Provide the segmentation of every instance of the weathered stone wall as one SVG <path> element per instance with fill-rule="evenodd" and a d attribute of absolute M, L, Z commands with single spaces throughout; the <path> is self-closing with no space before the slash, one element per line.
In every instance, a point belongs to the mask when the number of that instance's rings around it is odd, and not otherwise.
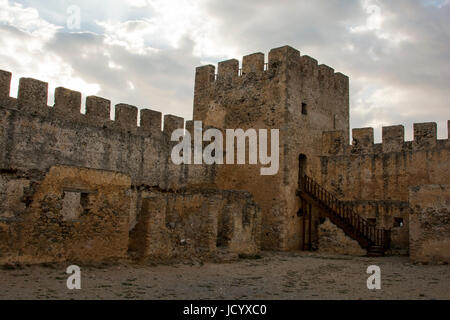
<path fill-rule="evenodd" d="M 197 190 L 183 191 L 175 193 L 161 192 L 157 190 L 143 190 L 141 210 L 137 218 L 137 223 L 131 234 L 130 247 L 138 256 L 159 259 L 196 257 L 203 256 L 210 257 L 215 255 L 219 249 L 223 252 L 253 254 L 259 251 L 261 219 L 259 208 L 253 201 L 249 193 L 237 191 Z"/>
<path fill-rule="evenodd" d="M 20 79 L 17 99 L 9 96 L 11 73 L 0 70 L 0 156 L 0 250 L 3 257 L 21 256 L 15 259 L 43 261 L 54 255 L 56 259 L 83 258 L 68 248 L 56 245 L 43 250 L 43 244 L 63 239 L 62 243 L 70 244 L 78 238 L 78 231 L 66 235 L 66 222 L 81 214 L 87 196 L 70 186 L 75 181 L 64 177 L 84 167 L 130 178 L 126 197 L 119 203 L 95 209 L 102 212 L 121 206 L 131 237 L 129 243 L 130 249 L 143 256 L 168 258 L 194 254 L 209 254 L 224 248 L 231 252 L 255 252 L 261 245 L 263 249 L 295 250 L 303 247 L 306 231 L 310 242 L 318 243 L 319 211 L 312 207 L 312 217 L 301 219 L 301 202 L 296 193 L 299 175 L 306 173 L 342 200 L 351 202 L 359 213 L 380 227 L 392 229 L 392 251 L 402 253 L 409 248 L 408 188 L 413 185 L 446 184 L 450 181 L 449 141 L 436 139 L 436 123 L 414 124 L 414 141 L 405 143 L 403 126 L 383 127 L 383 144 L 373 144 L 373 128 L 353 129 L 353 144 L 349 146 L 349 78 L 287 46 L 270 50 L 267 65 L 261 52 L 245 56 L 240 70 L 236 59 L 219 62 L 217 76 L 213 65 L 196 68 L 194 99 L 194 119 L 203 121 L 204 128 L 211 126 L 221 129 L 268 129 L 270 142 L 270 129 L 280 129 L 279 170 L 275 175 L 264 176 L 260 174 L 261 164 L 223 165 L 175 165 L 170 158 L 172 147 L 177 143 L 169 140 L 174 129 L 185 128 L 193 136 L 194 123 L 172 115 L 164 115 L 164 128 L 161 128 L 162 113 L 141 108 L 137 125 L 138 108 L 121 103 L 115 106 L 115 120 L 110 119 L 110 101 L 93 95 L 86 98 L 86 114 L 80 114 L 81 93 L 63 88 L 55 89 L 55 106 L 47 106 L 47 83 L 28 78 Z M 20 249 L 35 227 L 26 223 L 43 220 L 47 223 L 37 223 L 44 238 L 42 243 L 31 242 L 29 251 Z M 108 190 L 107 182 L 95 170 L 93 187 Z M 123 256 L 122 248 L 128 246 L 128 238 L 121 235 L 117 256 Z M 112 218 L 114 228 L 122 230 L 123 223 Z M 45 207 L 34 207 L 34 196 Z M 107 249 L 104 257 L 115 255 Z M 52 170 L 66 172 L 55 176 Z M 87 239 L 87 233 L 83 233 L 81 243 Z M 58 188 L 55 192 L 47 182 Z M 88 254 L 85 259 L 96 256 Z M 99 246 L 108 246 L 100 241 Z"/>
<path fill-rule="evenodd" d="M 20 79 L 17 99 L 9 97 L 10 73 L 0 70 L 0 87 L 9 89 L 0 95 L 0 147 L 4 150 L 0 155 L 0 168 L 9 169 L 48 171 L 52 165 L 68 165 L 121 172 L 131 176 L 133 186 L 146 185 L 169 189 L 184 187 L 191 183 L 197 185 L 210 185 L 214 178 L 213 166 L 186 166 L 174 165 L 170 160 L 170 152 L 175 142 L 170 142 L 170 136 L 175 129 L 184 127 L 184 119 L 170 115 L 164 115 L 164 127 L 161 131 L 162 114 L 158 112 L 146 109 L 140 109 L 140 126 L 137 125 L 138 111 L 136 107 L 124 104 L 115 105 L 115 120 L 110 120 L 110 100 L 92 96 L 86 97 L 86 113 L 81 115 L 81 93 L 58 87 L 55 91 L 55 105 L 51 107 L 47 106 L 47 83 L 27 78 Z"/>
<path fill-rule="evenodd" d="M 257 203 L 261 206 L 263 215 L 262 242 L 263 248 L 288 250 L 301 248 L 301 219 L 296 215 L 301 203 L 294 193 L 298 187 L 299 163 L 299 154 L 306 155 L 306 172 L 314 177 L 320 172 L 318 157 L 321 152 L 321 136 L 323 131 L 337 129 L 348 130 L 349 126 L 348 78 L 325 65 L 318 65 L 317 61 L 307 56 L 301 56 L 296 49 L 286 46 L 269 51 L 267 69 L 264 64 L 264 54 L 256 53 L 243 57 L 241 75 L 238 61 L 234 59 L 219 63 L 216 78 L 214 66 L 210 65 L 197 68 L 196 73 L 194 103 L 194 120 L 201 120 L 206 124 L 225 129 L 280 129 L 280 169 L 275 176 L 260 176 L 260 165 L 226 165 L 218 167 L 216 183 L 220 188 L 247 190 L 253 194 Z"/>
<path fill-rule="evenodd" d="M 63 166 L 54 166 L 44 177 L 34 172 L 21 172 L 17 171 L 3 172 L 0 187 L 3 194 L 6 190 L 8 201 L 2 203 L 2 211 L 0 215 L 0 263 L 33 263 L 70 261 L 75 262 L 95 262 L 113 258 L 125 258 L 128 246 L 128 221 L 130 208 L 129 193 L 131 182 L 130 177 L 116 172 Z"/>
<path fill-rule="evenodd" d="M 403 252 L 408 250 L 408 242 L 409 219 L 407 207 L 408 199 L 408 188 L 415 185 L 428 184 L 447 184 L 450 180 L 450 152 L 448 139 L 444 140 L 437 140 L 435 123 L 414 124 L 414 141 L 404 142 L 404 126 L 383 127 L 383 141 L 379 144 L 373 144 L 373 128 L 353 129 L 353 144 L 349 145 L 344 142 L 347 135 L 341 131 L 324 132 L 323 137 L 323 155 L 321 159 L 321 172 L 320 181 L 323 186 L 341 199 L 353 202 L 356 209 L 364 218 L 375 219 L 376 226 L 381 228 L 392 229 L 392 246 L 394 251 Z"/>
<path fill-rule="evenodd" d="M 404 141 L 404 126 L 383 127 L 383 142 L 379 144 L 373 144 L 373 128 L 353 129 L 353 144 L 349 145 L 342 142 L 346 135 L 343 131 L 333 132 L 325 132 L 323 136 L 323 155 L 321 159 L 321 182 L 341 199 L 350 200 L 391 200 L 408 201 L 408 187 L 412 185 L 444 183 L 450 179 L 449 140 L 438 140 L 436 123 L 414 124 L 414 141 Z M 395 138 L 391 137 L 396 134 Z"/>
<path fill-rule="evenodd" d="M 322 253 L 327 253 L 348 255 L 357 256 L 363 256 L 367 253 L 365 249 L 361 248 L 358 242 L 345 235 L 344 231 L 339 228 L 334 224 L 327 218 L 326 218 L 324 222 L 319 225 L 318 232 L 318 251 Z"/>
<path fill-rule="evenodd" d="M 210 239 L 216 245 L 218 234 L 230 236 L 225 245 L 231 252 L 254 252 L 259 250 L 259 211 L 248 193 L 216 191 L 208 193 L 204 188 L 215 188 L 215 165 L 175 165 L 170 158 L 172 148 L 177 142 L 170 141 L 174 129 L 184 128 L 184 119 L 169 115 L 164 116 L 164 127 L 161 131 L 162 113 L 145 109 L 140 110 L 140 125 L 137 126 L 138 108 L 121 103 L 115 106 L 115 120 L 110 120 L 110 101 L 92 96 L 86 98 L 86 113 L 81 115 L 81 93 L 62 88 L 55 89 L 55 106 L 47 106 L 47 83 L 27 78 L 20 78 L 18 99 L 9 97 L 11 73 L 0 71 L 0 147 L 5 151 L 0 154 L 0 176 L 1 262 L 47 262 L 68 260 L 99 261 L 105 258 L 124 257 L 129 244 L 133 250 L 138 242 L 144 245 L 140 250 L 147 250 L 146 237 L 157 237 L 151 248 L 171 248 L 166 257 L 193 254 L 206 248 L 202 239 Z M 167 225 L 158 225 L 158 220 L 142 220 L 143 215 L 157 216 L 164 206 L 150 206 L 148 198 L 155 198 L 155 193 L 169 205 L 163 216 L 179 215 L 182 222 L 173 233 L 170 227 L 165 235 L 139 233 L 144 223 L 154 232 Z M 115 202 L 103 208 L 100 196 L 107 192 L 113 192 L 104 201 L 118 192 L 114 180 L 116 176 L 127 177 L 126 196 L 117 195 Z M 185 233 L 198 240 L 178 246 L 181 239 L 173 240 Z M 171 205 L 180 202 L 178 190 L 191 189 L 190 195 L 183 196 L 183 206 Z M 89 181 L 75 181 L 77 171 L 84 177 L 91 177 Z M 212 205 L 196 211 L 196 207 L 203 203 Z M 91 208 L 90 201 L 97 201 L 98 207 Z M 111 240 L 112 236 L 120 231 L 120 237 Z M 193 122 L 188 120 L 186 127 L 191 128 Z M 110 184 L 103 175 L 110 174 Z M 144 239 L 136 239 L 135 234 L 142 235 Z M 128 242 L 128 232 L 134 236 Z M 148 190 L 160 190 L 150 194 Z M 83 207 L 87 200 L 88 209 Z"/>
<path fill-rule="evenodd" d="M 450 185 L 430 185 L 414 186 L 409 189 L 409 199 L 411 208 L 410 219 L 410 257 L 414 262 L 431 263 L 450 263 Z"/>
<path fill-rule="evenodd" d="M 388 254 L 395 254 L 406 255 L 409 251 L 409 204 L 405 201 L 388 200 L 378 201 L 356 200 L 358 201 L 348 201 L 359 215 L 375 225 L 379 228 L 391 230 L 391 245 Z"/>

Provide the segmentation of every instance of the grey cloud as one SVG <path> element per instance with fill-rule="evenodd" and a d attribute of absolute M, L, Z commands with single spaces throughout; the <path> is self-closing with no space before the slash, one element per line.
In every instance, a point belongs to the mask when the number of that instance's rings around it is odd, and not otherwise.
<path fill-rule="evenodd" d="M 271 48 L 287 44 L 350 76 L 351 88 L 352 126 L 361 127 L 374 123 L 380 123 L 384 125 L 404 124 L 408 131 L 413 122 L 440 121 L 439 136 L 443 137 L 447 135 L 444 119 L 450 119 L 450 58 L 450 4 L 441 8 L 423 5 L 423 1 L 399 0 L 393 1 L 383 0 L 375 1 L 385 18 L 380 31 L 369 30 L 351 33 L 349 28 L 364 25 L 368 16 L 361 1 L 314 1 L 230 0 L 206 2 L 204 9 L 206 15 L 218 23 L 218 31 L 213 36 L 219 45 L 228 48 L 237 48 L 239 56 L 259 51 L 268 52 Z M 99 83 L 102 88 L 100 94 L 119 102 L 148 106 L 169 113 L 174 113 L 189 118 L 192 112 L 194 69 L 204 61 L 220 61 L 230 57 L 208 56 L 196 57 L 192 54 L 196 39 L 187 34 L 177 49 L 161 43 L 161 39 L 152 39 L 154 47 L 163 48 L 157 52 L 140 55 L 131 53 L 121 46 L 106 44 L 103 35 L 91 33 L 66 33 L 59 31 L 46 48 L 57 54 L 73 67 L 75 75 L 91 83 Z M 93 26 L 93 21 L 117 17 L 122 21 L 151 17 L 151 8 L 141 9 L 129 9 L 116 2 L 95 9 L 97 1 L 80 1 L 87 26 Z M 42 9 L 50 20 L 52 8 L 60 13 L 66 4 L 57 4 L 51 1 L 44 5 L 40 2 L 28 0 L 31 5 L 46 8 Z M 374 99 L 374 94 L 385 89 L 405 94 L 395 102 L 390 96 Z M 380 32 L 393 36 L 406 35 L 409 39 L 397 44 L 380 36 Z M 111 69 L 108 65 L 109 58 L 124 69 Z M 126 89 L 130 80 L 135 86 L 135 91 Z M 81 57 L 84 51 L 89 58 Z M 97 31 L 98 26 L 88 29 Z M 111 58 L 104 56 L 106 51 Z"/>
<path fill-rule="evenodd" d="M 188 37 L 182 40 L 179 48 L 164 49 L 144 55 L 130 53 L 124 47 L 107 44 L 103 35 L 85 32 L 75 33 L 57 32 L 53 38 L 44 45 L 43 52 L 54 54 L 70 65 L 73 70 L 73 76 L 80 78 L 89 83 L 98 83 L 101 88 L 99 95 L 112 100 L 113 104 L 120 103 L 126 103 L 160 111 L 166 114 L 175 114 L 188 119 L 192 118 L 192 105 L 195 67 L 201 64 L 199 58 L 192 55 L 193 43 Z M 8 46 L 7 40 L 12 37 L 22 44 L 18 49 L 26 51 L 26 44 L 33 38 L 28 34 L 11 26 L 0 26 L 0 34 L 4 33 L 8 37 L 0 38 L 0 44 Z M 0 69 L 12 71 L 16 75 L 37 77 L 23 67 L 17 59 L 4 53 L 0 53 Z M 27 53 L 35 62 L 39 64 L 41 52 Z M 120 69 L 109 68 L 109 60 L 123 67 Z M 129 89 L 129 81 L 133 84 L 134 90 Z M 73 90 L 80 90 L 80 88 L 69 88 Z M 54 83 L 55 87 L 62 84 Z M 40 80 L 48 81 L 44 78 Z"/>
<path fill-rule="evenodd" d="M 441 119 L 450 119 L 450 93 L 449 89 L 450 77 L 450 5 L 440 8 L 423 6 L 421 2 L 408 0 L 390 1 L 376 1 L 386 19 L 383 23 L 380 31 L 395 36 L 403 34 L 411 38 L 396 45 L 388 40 L 379 37 L 375 31 L 371 30 L 356 33 L 349 32 L 351 27 L 365 24 L 367 14 L 359 1 L 311 1 L 251 2 L 244 6 L 240 6 L 240 1 L 212 2 L 208 7 L 209 13 L 220 21 L 225 41 L 228 45 L 239 47 L 242 55 L 262 50 L 266 52 L 272 47 L 289 44 L 297 48 L 304 54 L 310 55 L 342 72 L 350 76 L 351 85 L 352 125 L 359 127 L 364 126 L 376 119 L 381 119 L 384 124 L 405 124 L 409 131 L 413 122 L 430 121 L 439 121 L 439 137 L 447 137 L 446 123 Z M 397 88 L 410 93 L 405 100 L 400 101 L 401 105 L 370 105 L 370 113 L 355 113 L 355 107 L 369 109 L 369 104 L 363 101 L 362 105 L 354 99 L 362 96 L 362 90 L 368 86 L 383 88 Z M 346 50 L 347 45 L 353 45 L 354 51 Z"/>
<path fill-rule="evenodd" d="M 52 41 L 47 44 L 48 49 L 52 50 L 72 65 L 76 75 L 90 82 L 101 83 L 101 90 L 100 94 L 107 98 L 111 98 L 118 102 L 124 102 L 142 107 L 147 107 L 167 113 L 177 114 L 187 118 L 192 118 L 192 105 L 194 72 L 195 66 L 200 65 L 200 60 L 192 55 L 193 42 L 185 38 L 179 48 L 165 49 L 144 55 L 130 53 L 123 47 L 104 43 L 104 36 L 90 33 L 58 33 Z M 122 69 L 113 69 L 108 66 L 109 59 L 122 67 Z M 133 91 L 128 88 L 128 80 L 136 87 Z M 86 53 L 87 58 L 83 57 L 82 53 Z M 105 56 L 106 52 L 110 57 Z"/>

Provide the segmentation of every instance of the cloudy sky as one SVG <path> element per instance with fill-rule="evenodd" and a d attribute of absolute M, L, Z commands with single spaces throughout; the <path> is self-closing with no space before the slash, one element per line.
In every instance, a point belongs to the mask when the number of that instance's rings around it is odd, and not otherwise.
<path fill-rule="evenodd" d="M 50 91 L 49 104 L 53 104 L 52 92 L 55 87 L 62 86 L 82 92 L 84 96 L 94 94 L 108 98 L 115 104 L 122 102 L 192 119 L 194 71 L 196 66 L 233 58 L 256 52 L 268 53 L 270 49 L 287 44 L 351 77 L 351 127 L 375 127 L 376 141 L 380 140 L 382 125 L 405 124 L 407 140 L 412 140 L 412 123 L 433 121 L 438 123 L 438 138 L 447 138 L 447 121 L 450 117 L 450 0 L 279 0 L 229 0 L 225 1 L 201 0 L 112 0 L 106 1 L 92 0 L 72 1 L 50 0 L 0 0 L 0 69 L 13 72 L 11 96 L 17 96 L 18 77 L 32 77 L 49 82 Z"/>

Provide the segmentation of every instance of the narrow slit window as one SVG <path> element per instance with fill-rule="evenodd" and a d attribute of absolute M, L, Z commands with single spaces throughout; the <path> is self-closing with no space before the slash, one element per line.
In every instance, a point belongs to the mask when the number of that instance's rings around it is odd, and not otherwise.
<path fill-rule="evenodd" d="M 307 115 L 307 105 L 306 103 L 302 103 L 301 108 L 301 112 L 303 115 Z"/>

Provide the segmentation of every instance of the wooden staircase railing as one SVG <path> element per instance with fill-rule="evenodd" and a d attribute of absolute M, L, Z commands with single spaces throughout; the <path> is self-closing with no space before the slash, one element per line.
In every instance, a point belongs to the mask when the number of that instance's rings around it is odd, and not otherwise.
<path fill-rule="evenodd" d="M 310 177 L 305 175 L 299 179 L 299 195 L 314 201 L 326 212 L 332 222 L 342 229 L 349 236 L 360 243 L 362 247 L 367 249 L 369 255 L 379 253 L 382 255 L 390 246 L 390 230 L 377 228 L 355 212 L 354 208 L 349 204 L 338 199 Z"/>

